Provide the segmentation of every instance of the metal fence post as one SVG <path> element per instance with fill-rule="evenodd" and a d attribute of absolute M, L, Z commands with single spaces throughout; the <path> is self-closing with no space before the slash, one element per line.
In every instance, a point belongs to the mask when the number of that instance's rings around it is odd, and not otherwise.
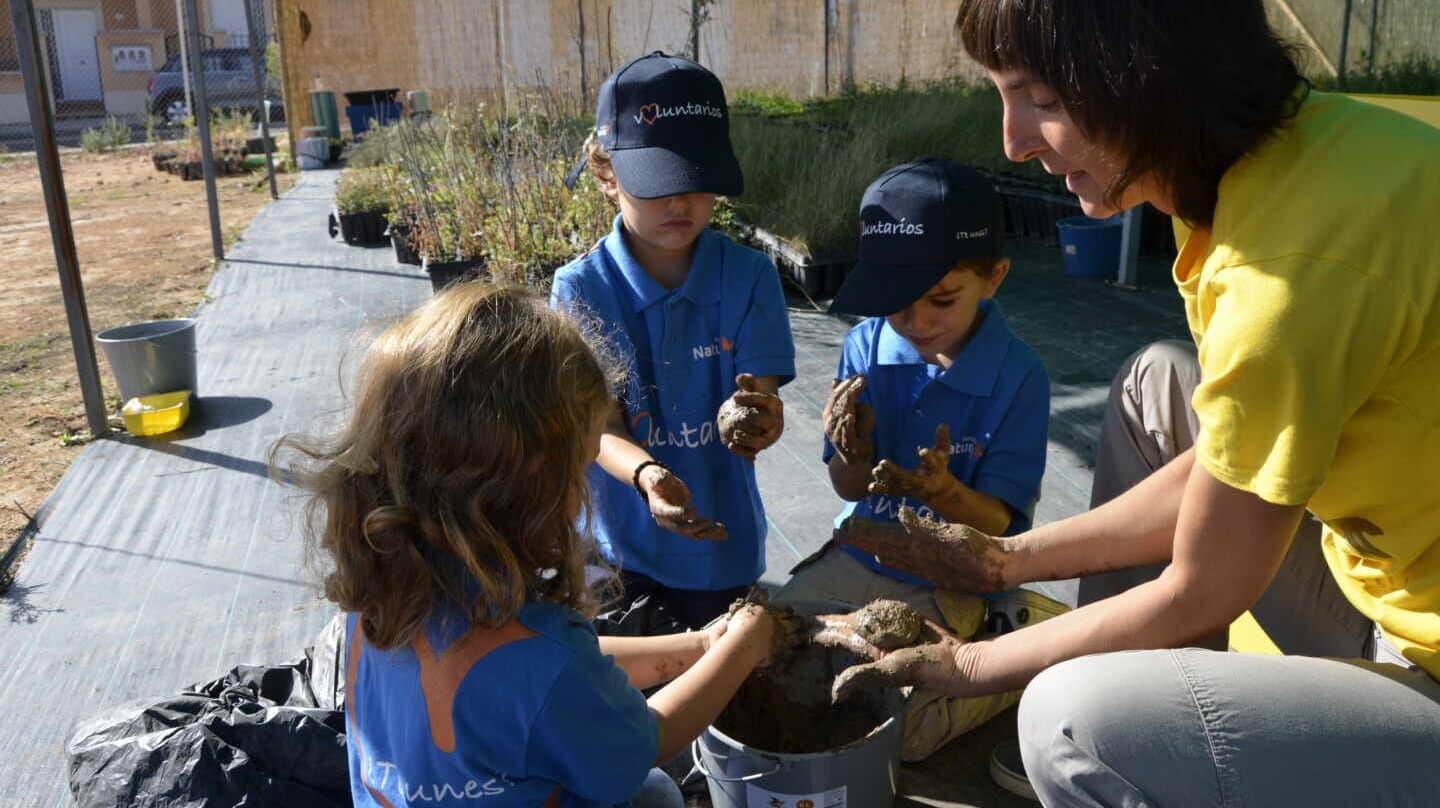
<path fill-rule="evenodd" d="M 1348 64 L 1348 48 L 1353 0 L 1345 0 L 1337 65 L 1338 69 L 1338 84 L 1340 88 L 1345 89 Z"/>
<path fill-rule="evenodd" d="M 194 84 L 196 108 L 190 110 L 196 121 L 202 154 L 203 172 L 208 204 L 213 253 L 216 261 L 224 260 L 224 248 L 215 182 L 215 171 L 211 138 L 208 102 L 205 77 L 205 59 L 200 40 L 196 0 L 184 0 L 185 25 L 191 53 L 195 55 L 197 69 L 192 70 Z"/>
<path fill-rule="evenodd" d="M 55 137 L 50 96 L 40 53 L 38 33 L 32 0 L 11 0 L 11 15 L 17 46 L 17 53 L 24 82 L 43 194 L 45 200 L 70 335 L 88 422 L 92 436 L 99 438 L 108 434 L 108 422 L 68 205 Z"/>
<path fill-rule="evenodd" d="M 1136 206 L 1124 211 L 1122 218 L 1121 252 L 1117 276 L 1117 286 L 1134 289 L 1138 287 L 1138 255 L 1141 241 L 1143 206 Z"/>
<path fill-rule="evenodd" d="M 278 199 L 278 192 L 269 124 L 269 115 L 267 102 L 268 96 L 266 80 L 261 67 L 261 52 L 259 42 L 261 33 L 256 22 L 256 3 L 252 0 L 245 0 L 248 32 L 250 39 L 252 70 L 258 93 L 258 101 L 257 112 L 260 119 L 261 133 L 264 148 L 270 191 L 272 199 Z"/>

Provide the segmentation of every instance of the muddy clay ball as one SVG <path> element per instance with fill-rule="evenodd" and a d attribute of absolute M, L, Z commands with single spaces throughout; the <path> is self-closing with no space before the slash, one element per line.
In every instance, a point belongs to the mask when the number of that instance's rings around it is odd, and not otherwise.
<path fill-rule="evenodd" d="M 742 406 L 732 406 L 727 403 L 720 411 L 717 416 L 719 433 L 723 442 L 728 442 L 737 430 L 744 430 L 747 424 L 763 415 L 762 411 L 756 407 Z"/>
<path fill-rule="evenodd" d="M 924 620 L 913 608 L 899 601 L 883 599 L 873 601 L 854 614 L 854 628 L 860 636 L 878 648 L 888 650 L 912 645 L 918 640 L 924 626 Z"/>

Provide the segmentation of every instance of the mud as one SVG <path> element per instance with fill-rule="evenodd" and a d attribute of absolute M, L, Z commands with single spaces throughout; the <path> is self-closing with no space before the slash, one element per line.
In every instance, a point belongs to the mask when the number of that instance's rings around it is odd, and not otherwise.
<path fill-rule="evenodd" d="M 831 699 L 838 708 L 890 688 L 913 685 L 920 681 L 922 672 L 928 668 L 933 671 L 942 670 L 946 649 L 942 646 L 933 644 L 900 650 L 887 656 L 881 661 L 844 670 L 834 679 L 831 690 Z"/>
<path fill-rule="evenodd" d="M 864 658 L 850 652 L 811 644 L 803 646 L 784 662 L 756 672 L 750 676 L 715 723 L 716 728 L 734 740 L 764 751 L 786 754 L 803 754 L 834 750 L 864 738 L 876 730 L 889 716 L 889 697 L 894 691 L 876 690 L 858 693 L 841 704 L 832 704 L 831 692 L 837 673 L 865 662 Z"/>
<path fill-rule="evenodd" d="M 734 405 L 728 402 L 719 411 L 717 417 L 718 432 L 722 445 L 729 445 L 733 440 L 736 430 L 753 433 L 761 430 L 755 422 L 765 414 L 758 407 Z"/>
<path fill-rule="evenodd" d="M 964 592 L 1000 591 L 1006 588 L 1003 565 L 1006 550 L 1001 541 L 967 525 L 941 522 L 919 516 L 907 506 L 900 509 L 898 522 L 882 522 L 851 516 L 837 528 L 833 537 L 838 543 L 852 546 L 874 555 L 885 565 L 911 574 L 922 575 L 941 588 Z"/>
<path fill-rule="evenodd" d="M 873 601 L 853 615 L 853 626 L 861 637 L 882 650 L 891 650 L 911 645 L 918 640 L 925 625 L 924 620 L 914 609 L 901 601 L 882 599 Z"/>
<path fill-rule="evenodd" d="M 727 611 L 727 617 L 733 615 L 740 609 L 749 605 L 755 605 L 764 608 L 774 621 L 774 631 L 767 666 L 783 665 L 805 641 L 806 622 L 790 607 L 770 604 L 767 593 L 757 586 L 753 586 L 747 594 L 733 602 Z"/>

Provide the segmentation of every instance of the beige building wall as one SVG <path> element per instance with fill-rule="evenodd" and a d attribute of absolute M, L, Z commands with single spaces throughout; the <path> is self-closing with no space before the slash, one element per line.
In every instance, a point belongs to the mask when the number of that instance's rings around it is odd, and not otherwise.
<path fill-rule="evenodd" d="M 339 92 L 384 87 L 428 90 L 436 109 L 452 98 L 501 102 L 540 82 L 588 105 L 603 79 L 625 61 L 655 50 L 687 54 L 691 38 L 689 4 L 683 0 L 277 0 L 288 90 L 298 95 L 287 105 L 297 126 L 309 125 L 308 91 L 321 87 Z M 743 89 L 777 91 L 801 97 L 821 95 L 857 85 L 936 79 L 957 75 L 979 80 L 981 72 L 964 54 L 953 31 L 955 0 L 718 0 L 700 31 L 700 58 L 733 92 Z"/>
<path fill-rule="evenodd" d="M 136 30 L 132 31 L 102 31 L 97 36 L 97 48 L 100 59 L 101 77 L 106 111 L 110 114 L 143 117 L 147 112 L 149 79 L 165 60 L 165 32 L 160 30 Z M 151 62 L 148 71 L 115 71 L 111 56 L 112 47 L 147 46 L 151 55 Z"/>

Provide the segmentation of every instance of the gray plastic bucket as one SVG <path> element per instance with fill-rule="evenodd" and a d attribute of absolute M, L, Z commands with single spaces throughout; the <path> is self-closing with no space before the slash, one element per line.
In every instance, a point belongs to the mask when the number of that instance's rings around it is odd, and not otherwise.
<path fill-rule="evenodd" d="M 301 170 L 314 170 L 323 169 L 329 160 L 331 146 L 329 139 L 322 137 L 299 139 L 295 152 L 297 164 Z"/>
<path fill-rule="evenodd" d="M 866 737 L 833 750 L 806 754 L 785 754 L 762 750 L 738 741 L 711 725 L 691 744 L 695 767 L 707 778 L 713 808 L 768 808 L 777 804 L 790 808 L 890 808 L 895 800 L 901 761 L 903 715 L 907 694 L 892 689 L 883 695 L 888 719 Z M 811 604 L 785 603 L 801 613 L 848 612 L 852 607 Z"/>
<path fill-rule="evenodd" d="M 183 390 L 197 391 L 197 371 L 195 341 L 195 319 L 176 319 L 138 323 L 110 329 L 98 334 L 96 339 L 102 347 L 120 388 L 122 402 L 139 396 Z"/>

